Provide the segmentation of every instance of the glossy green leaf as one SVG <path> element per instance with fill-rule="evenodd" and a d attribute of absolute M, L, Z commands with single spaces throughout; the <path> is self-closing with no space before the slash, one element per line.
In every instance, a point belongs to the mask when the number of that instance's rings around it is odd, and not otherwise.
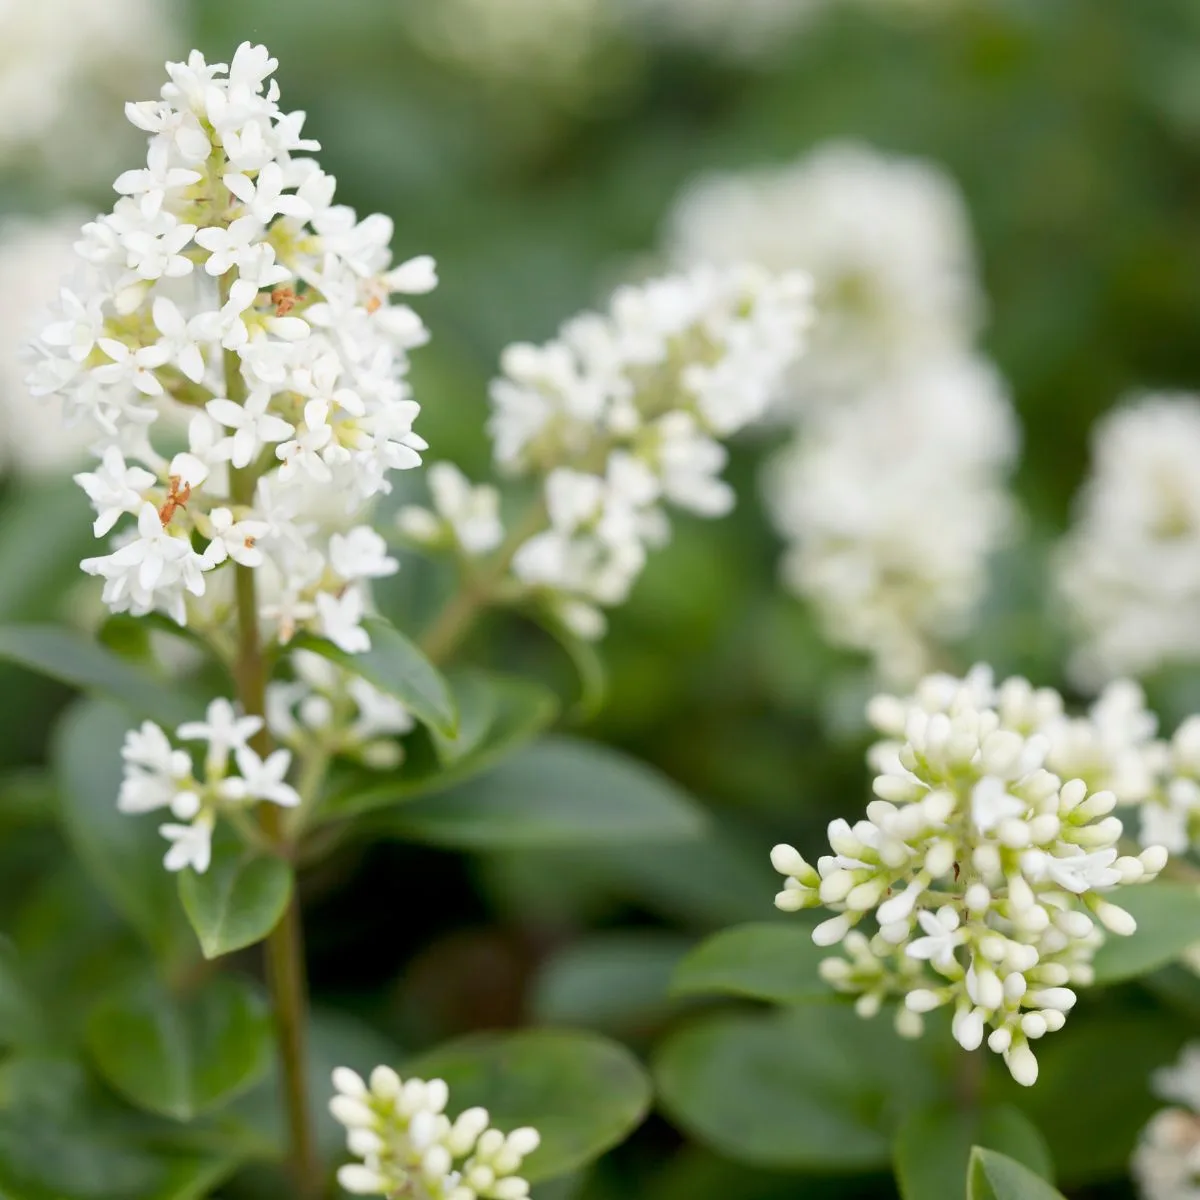
<path fill-rule="evenodd" d="M 882 1167 L 889 1162 L 891 1140 L 901 1120 L 914 1106 L 939 1100 L 942 1085 L 920 1044 L 901 1040 L 887 1020 L 863 1021 L 848 1007 L 816 1004 L 765 1014 L 725 1013 L 699 1018 L 676 1031 L 660 1045 L 653 1064 L 657 1090 L 666 1113 L 688 1134 L 725 1157 L 757 1167 L 792 1170 L 865 1170 Z"/>
<path fill-rule="evenodd" d="M 463 670 L 450 676 L 449 681 L 453 698 L 458 715 L 458 725 L 453 737 L 431 728 L 431 736 L 439 758 L 443 762 L 449 764 L 468 756 L 479 747 L 497 717 L 498 697 L 487 672 L 473 670 Z"/>
<path fill-rule="evenodd" d="M 678 786 L 651 768 L 612 749 L 572 738 L 550 737 L 505 760 L 492 772 L 390 812 L 371 825 L 380 833 L 408 840 L 466 849 L 547 847 L 597 843 L 685 840 L 699 835 L 705 825 L 702 812 Z"/>
<path fill-rule="evenodd" d="M 818 973 L 819 962 L 830 954 L 812 943 L 811 926 L 799 922 L 779 923 L 764 922 L 736 927 L 716 934 L 691 951 L 680 963 L 673 978 L 672 990 L 675 995 L 720 994 L 764 1000 L 780 1004 L 833 999 L 836 994 Z"/>
<path fill-rule="evenodd" d="M 175 726 L 196 716 L 204 708 L 200 702 L 172 683 L 156 679 L 87 637 L 70 629 L 39 625 L 10 625 L 0 628 L 0 659 L 48 676 L 84 691 L 117 700 L 137 715 L 150 717 L 167 726 Z"/>
<path fill-rule="evenodd" d="M 1123 889 L 1112 899 L 1132 914 L 1137 922 L 1137 931 L 1129 938 L 1109 934 L 1094 960 L 1097 984 L 1115 983 L 1141 976 L 1166 965 L 1176 959 L 1190 946 L 1200 942 L 1200 889 L 1179 883 L 1158 880 L 1152 883 Z"/>
<path fill-rule="evenodd" d="M 104 1078 L 132 1103 L 148 1111 L 186 1122 L 252 1086 L 267 1071 L 272 1051 L 271 1026 L 267 1008 L 258 992 L 233 977 L 216 977 L 188 997 L 178 998 L 148 980 L 105 997 L 93 1010 L 86 1029 L 88 1051 Z"/>
<path fill-rule="evenodd" d="M 967 1179 L 967 1200 L 1065 1200 L 1061 1193 L 1032 1170 L 1011 1158 L 994 1150 L 977 1147 L 972 1151 Z"/>
<path fill-rule="evenodd" d="M 1038 1177 L 1053 1181 L 1053 1166 L 1048 1147 L 1036 1128 L 1016 1107 L 1009 1105 L 989 1105 L 974 1111 L 951 1105 L 941 1105 L 915 1111 L 905 1119 L 898 1132 L 893 1148 L 894 1169 L 902 1200 L 947 1200 L 961 1192 L 974 1146 L 1000 1151 L 1032 1170 Z"/>
<path fill-rule="evenodd" d="M 644 1120 L 651 1099 L 649 1079 L 637 1059 L 620 1045 L 590 1033 L 562 1031 L 527 1031 L 510 1034 L 473 1035 L 436 1049 L 408 1065 L 409 1074 L 447 1080 L 455 1111 L 478 1105 L 488 1108 L 493 1125 L 504 1131 L 531 1124 L 542 1136 L 541 1147 L 527 1159 L 521 1174 L 533 1182 L 567 1173 L 595 1159 L 629 1135 Z"/>
<path fill-rule="evenodd" d="M 381 781 L 378 773 L 368 773 L 345 784 L 321 805 L 324 816 L 342 818 L 386 807 L 441 790 L 483 773 L 529 742 L 553 722 L 558 712 L 558 700 L 551 691 L 534 682 L 496 674 L 471 672 L 476 684 L 486 678 L 491 714 L 486 731 L 470 747 L 457 754 L 459 742 L 454 743 L 456 754 L 446 760 L 430 749 L 410 744 L 408 756 L 399 771 Z M 461 739 L 468 741 L 473 722 L 468 708 L 463 705 Z M 443 754 L 450 743 L 442 742 Z"/>
<path fill-rule="evenodd" d="M 273 930 L 287 908 L 294 887 L 294 874 L 291 866 L 278 857 L 261 855 L 239 844 L 219 843 L 214 846 L 213 859 L 208 871 L 201 875 L 189 869 L 179 874 L 179 892 L 185 913 L 197 935 L 205 958 L 212 959 L 260 942 Z"/>
<path fill-rule="evenodd" d="M 371 648 L 362 654 L 350 655 L 324 639 L 308 635 L 297 637 L 292 644 L 294 648 L 310 650 L 365 679 L 377 688 L 401 700 L 419 720 L 447 738 L 455 738 L 458 730 L 458 712 L 448 683 L 417 646 L 383 618 L 368 618 L 362 625 L 371 638 Z"/>
<path fill-rule="evenodd" d="M 64 716 L 55 734 L 52 756 L 60 793 L 61 817 L 68 840 L 84 869 L 119 911 L 160 954 L 170 955 L 193 941 L 187 927 L 174 878 L 162 868 L 165 844 L 157 831 L 156 814 L 132 815 L 118 812 L 117 801 L 122 775 L 121 748 L 125 733 L 133 724 L 127 711 L 112 701 L 84 700 L 74 705 Z"/>
<path fill-rule="evenodd" d="M 665 1015 L 672 1006 L 667 993 L 673 972 L 692 942 L 675 934 L 646 931 L 624 931 L 590 935 L 570 944 L 546 963 L 536 981 L 531 1003 L 532 1018 L 539 1024 L 579 1026 L 621 1031 L 637 1030 Z"/>

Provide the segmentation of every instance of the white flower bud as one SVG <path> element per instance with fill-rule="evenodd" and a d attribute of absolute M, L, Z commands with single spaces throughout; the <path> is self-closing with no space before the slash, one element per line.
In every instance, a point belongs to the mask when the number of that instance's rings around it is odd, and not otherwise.
<path fill-rule="evenodd" d="M 1036 1039 L 1044 1036 L 1047 1031 L 1047 1026 L 1043 1016 L 1039 1013 L 1030 1012 L 1023 1015 L 1021 1019 L 1021 1030 L 1027 1038 Z"/>
<path fill-rule="evenodd" d="M 905 998 L 905 1005 L 911 1012 L 919 1014 L 931 1011 L 945 1003 L 945 997 L 929 989 L 918 988 L 908 992 Z"/>
<path fill-rule="evenodd" d="M 1006 1062 L 1012 1076 L 1017 1083 L 1026 1087 L 1031 1087 L 1036 1082 L 1038 1074 L 1038 1066 L 1036 1058 L 1026 1043 L 1022 1042 L 1013 1044 L 1006 1055 Z"/>
<path fill-rule="evenodd" d="M 1136 932 L 1137 926 L 1136 921 L 1130 913 L 1114 904 L 1089 895 L 1087 900 L 1092 910 L 1103 925 L 1111 932 L 1119 936 L 1131 936 Z"/>
<path fill-rule="evenodd" d="M 819 946 L 831 946 L 841 941 L 852 926 L 852 921 L 849 914 L 844 914 L 828 919 L 815 927 L 812 933 L 812 941 Z"/>
<path fill-rule="evenodd" d="M 390 1188 L 390 1183 L 384 1176 L 365 1166 L 358 1164 L 348 1164 L 339 1168 L 337 1174 L 338 1183 L 346 1191 L 353 1194 L 384 1196 Z"/>

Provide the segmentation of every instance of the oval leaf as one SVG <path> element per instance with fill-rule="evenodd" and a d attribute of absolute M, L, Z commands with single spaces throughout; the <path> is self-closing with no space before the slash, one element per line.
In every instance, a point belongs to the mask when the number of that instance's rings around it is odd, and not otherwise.
<path fill-rule="evenodd" d="M 538 978 L 531 1005 L 533 1017 L 538 1023 L 624 1030 L 643 1028 L 665 1014 L 670 1006 L 667 994 L 672 973 L 691 943 L 675 934 L 646 931 L 596 933 L 570 944 L 547 962 Z"/>
<path fill-rule="evenodd" d="M 960 1194 L 975 1145 L 1001 1151 L 1045 1179 L 1052 1180 L 1053 1172 L 1049 1149 L 1036 1128 L 1018 1109 L 1010 1105 L 988 1106 L 972 1112 L 950 1104 L 915 1111 L 902 1123 L 893 1148 L 894 1169 L 902 1200 L 943 1200 Z"/>
<path fill-rule="evenodd" d="M 674 995 L 719 994 L 759 999 L 781 1004 L 836 999 L 836 993 L 819 977 L 818 966 L 829 952 L 813 945 L 810 928 L 802 924 L 762 922 L 742 926 L 723 931 L 705 941 L 684 957 L 673 977 L 672 990 Z"/>
<path fill-rule="evenodd" d="M 1177 959 L 1188 947 L 1200 942 L 1200 890 L 1180 883 L 1160 881 L 1121 890 L 1115 897 L 1116 902 L 1131 913 L 1137 921 L 1137 931 L 1130 937 L 1109 936 L 1094 958 L 1095 982 L 1112 984 L 1147 974 Z"/>
<path fill-rule="evenodd" d="M 967 1200 L 1064 1200 L 1062 1194 L 1038 1175 L 1022 1164 L 994 1150 L 977 1147 L 972 1150 L 967 1181 Z"/>
<path fill-rule="evenodd" d="M 659 772 L 611 749 L 577 739 L 549 737 L 507 760 L 489 774 L 402 807 L 374 822 L 372 828 L 385 835 L 444 846 L 471 849 L 559 847 L 581 844 L 685 840 L 699 835 L 705 826 L 702 813 L 682 790 Z"/>
<path fill-rule="evenodd" d="M 56 731 L 52 753 L 60 794 L 60 811 L 66 835 L 82 865 L 110 901 L 158 952 L 168 954 L 194 943 L 187 932 L 174 878 L 162 866 L 164 847 L 153 814 L 138 816 L 121 813 L 116 806 L 122 776 L 121 745 L 131 722 L 127 711 L 111 701 L 87 700 L 78 703 L 67 712 Z"/>
<path fill-rule="evenodd" d="M 157 985 L 145 981 L 107 996 L 92 1012 L 85 1031 L 88 1049 L 101 1074 L 119 1092 L 142 1109 L 181 1121 L 189 1121 L 256 1083 L 271 1062 L 271 1026 L 267 1007 L 255 990 L 229 977 L 217 977 L 186 999 L 175 997 Z"/>
<path fill-rule="evenodd" d="M 644 1120 L 650 1103 L 650 1083 L 640 1063 L 624 1048 L 594 1034 L 563 1031 L 531 1031 L 512 1034 L 487 1034 L 468 1037 L 443 1046 L 409 1064 L 409 1073 L 425 1078 L 442 1078 L 449 1084 L 454 1114 L 480 1104 L 488 1109 L 494 1126 L 506 1132 L 528 1124 L 538 1129 L 542 1145 L 525 1162 L 521 1174 L 532 1182 L 567 1173 L 591 1161 L 622 1140 Z"/>
<path fill-rule="evenodd" d="M 371 640 L 371 648 L 362 654 L 350 655 L 324 639 L 308 635 L 297 637 L 291 646 L 312 651 L 365 679 L 375 687 L 401 700 L 420 721 L 448 738 L 457 737 L 458 715 L 453 697 L 445 679 L 415 645 L 388 622 L 380 618 L 369 618 L 362 623 Z"/>
<path fill-rule="evenodd" d="M 294 876 L 292 868 L 278 857 L 258 855 L 238 844 L 215 845 L 213 859 L 208 871 L 201 876 L 189 869 L 179 874 L 179 892 L 185 913 L 197 935 L 205 958 L 212 959 L 263 941 L 283 916 L 293 892 Z"/>
<path fill-rule="evenodd" d="M 486 678 L 490 697 L 491 716 L 487 729 L 471 748 L 448 761 L 441 758 L 434 748 L 411 739 L 406 748 L 406 758 L 400 770 L 381 783 L 378 772 L 365 772 L 342 786 L 321 804 L 321 815 L 339 819 L 383 808 L 444 789 L 484 772 L 526 744 L 555 721 L 559 708 L 557 696 L 542 685 L 518 678 L 475 671 L 476 680 Z M 467 731 L 471 722 L 466 707 L 462 707 L 462 729 Z"/>
<path fill-rule="evenodd" d="M 805 1005 L 795 1009 L 765 1014 L 722 1014 L 698 1019 L 673 1034 L 661 1046 L 653 1064 L 658 1093 L 668 1115 L 693 1137 L 725 1157 L 756 1166 L 777 1169 L 864 1170 L 882 1167 L 889 1161 L 891 1137 L 904 1114 L 915 1105 L 938 1099 L 939 1079 L 917 1044 L 902 1040 L 885 1020 L 863 1021 L 849 1008 L 832 1005 Z"/>
<path fill-rule="evenodd" d="M 173 685 L 155 679 L 89 638 L 72 630 L 52 626 L 30 625 L 0 626 L 0 658 L 82 690 L 117 700 L 137 715 L 150 717 L 170 728 L 196 717 L 203 711 L 203 703 Z"/>

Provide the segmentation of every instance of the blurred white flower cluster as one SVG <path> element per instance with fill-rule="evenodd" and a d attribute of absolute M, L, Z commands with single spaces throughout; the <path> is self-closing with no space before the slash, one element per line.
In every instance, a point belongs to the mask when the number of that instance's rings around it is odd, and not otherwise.
<path fill-rule="evenodd" d="M 862 146 L 835 142 L 791 166 L 700 179 L 684 193 L 668 223 L 667 246 L 676 263 L 750 261 L 772 270 L 802 269 L 814 277 L 816 316 L 809 349 L 779 393 L 771 415 L 794 430 L 794 441 L 768 469 L 764 482 L 768 509 L 788 544 L 783 571 L 787 587 L 812 603 L 833 640 L 871 654 L 883 675 L 907 684 L 930 666 L 937 643 L 967 632 L 985 588 L 989 556 L 1012 530 L 1014 511 L 1004 483 L 1018 453 L 1018 427 L 1001 380 L 973 349 L 983 310 L 967 216 L 957 189 L 941 171 L 923 162 L 886 156 Z"/>
<path fill-rule="evenodd" d="M 28 370 L 27 341 L 48 321 L 47 313 L 58 296 L 61 283 L 76 261 L 73 248 L 84 218 L 73 212 L 47 218 L 10 217 L 0 224 L 0 472 L 34 475 L 52 473 L 84 462 L 90 437 L 84 428 L 64 429 L 62 406 L 56 399 L 32 397 L 24 379 Z"/>
<path fill-rule="evenodd" d="M 829 0 L 650 0 L 619 0 L 628 20 L 638 32 L 651 39 L 695 48 L 719 58 L 750 63 L 773 58 L 789 45 L 793 36 L 831 4 Z"/>
<path fill-rule="evenodd" d="M 622 604 L 645 564 L 648 550 L 662 543 L 670 531 L 664 505 L 712 518 L 727 513 L 734 505 L 734 492 L 720 476 L 727 457 L 722 441 L 759 418 L 802 346 L 811 314 L 809 279 L 799 271 L 772 276 L 759 268 L 705 268 L 617 290 L 606 314 L 586 313 L 564 324 L 557 339 L 542 346 L 514 344 L 503 353 L 503 376 L 493 382 L 491 429 L 498 466 L 509 475 L 537 477 L 543 494 L 536 525 L 517 531 L 505 564 L 512 563 L 511 598 L 532 600 L 583 638 L 597 638 L 605 631 L 602 608 Z M 433 480 L 437 513 L 402 513 L 402 529 L 433 542 L 443 529 L 452 530 L 462 551 L 470 553 L 464 534 L 485 551 L 500 539 L 495 496 L 448 473 Z"/>
<path fill-rule="evenodd" d="M 0 0 L 0 106 L 6 115 L 0 135 L 0 170 L 28 171 L 32 167 L 69 184 L 87 184 L 104 177 L 126 148 L 108 117 L 110 107 L 133 90 L 153 85 L 176 32 L 178 5 L 172 0 L 60 0 Z"/>
<path fill-rule="evenodd" d="M 1157 1095 L 1173 1104 L 1157 1113 L 1143 1130 L 1131 1163 L 1133 1175 L 1143 1200 L 1193 1200 L 1200 1192 L 1200 1043 L 1186 1046 L 1175 1066 L 1157 1070 L 1152 1077 L 1152 1086 Z"/>
<path fill-rule="evenodd" d="M 359 521 L 373 497 L 390 489 L 388 472 L 418 466 L 425 444 L 411 429 L 419 409 L 407 385 L 408 351 L 428 340 L 425 328 L 410 307 L 390 303 L 393 293 L 425 293 L 437 283 L 432 262 L 422 258 L 391 267 L 392 222 L 379 214 L 359 220 L 352 208 L 334 203 L 335 180 L 303 153 L 319 147 L 301 133 L 305 114 L 281 111 L 271 74 L 277 65 L 263 46 L 241 45 L 230 65 L 207 63 L 198 52 L 169 68 L 161 100 L 127 105 L 130 122 L 150 135 L 146 167 L 124 172 L 113 185 L 120 196 L 112 213 L 85 226 L 77 248 L 80 270 L 62 289 L 53 320 L 39 337 L 30 385 L 35 395 L 61 396 L 70 418 L 94 430 L 99 465 L 77 478 L 95 507 L 97 537 L 122 524 L 110 553 L 84 561 L 84 570 L 105 580 L 104 600 L 114 612 L 166 612 L 178 622 L 214 625 L 228 616 L 232 571 L 212 575 L 230 561 L 256 573 L 261 616 L 283 642 L 304 626 L 357 653 L 369 645 L 361 623 L 369 601 L 369 581 L 397 570 L 378 534 Z M 161 432 L 163 409 L 190 412 L 186 448 L 172 455 Z"/>
<path fill-rule="evenodd" d="M 1070 985 L 1087 986 L 1093 979 L 1091 960 L 1103 938 L 1096 924 L 1123 937 L 1135 931 L 1133 918 L 1105 896 L 1115 887 L 1152 880 L 1167 862 L 1167 850 L 1155 844 L 1136 857 L 1119 855 L 1122 822 L 1112 814 L 1119 801 L 1115 792 L 1056 772 L 1059 762 L 1086 761 L 1101 780 L 1116 778 L 1128 749 L 1128 695 L 1110 696 L 1109 722 L 1066 717 L 1059 694 L 1013 677 L 996 686 L 989 668 L 977 667 L 963 680 L 940 674 L 924 678 L 912 697 L 878 696 L 869 704 L 868 719 L 886 737 L 870 751 L 876 798 L 854 826 L 839 818 L 828 827 L 832 853 L 810 866 L 792 846 L 776 846 L 771 860 L 787 881 L 775 903 L 786 912 L 824 905 L 839 914 L 817 926 L 812 937 L 819 946 L 842 944 L 846 957 L 825 960 L 821 975 L 838 990 L 858 995 L 858 1012 L 872 1016 L 889 996 L 903 999 L 896 1026 L 907 1035 L 920 1033 L 923 1013 L 952 1004 L 954 1037 L 968 1051 L 986 1044 L 1002 1055 L 1017 1082 L 1031 1086 L 1039 1068 L 1029 1043 L 1061 1027 L 1077 998 Z M 870 938 L 855 927 L 872 913 L 879 929 Z"/>
<path fill-rule="evenodd" d="M 372 1071 L 368 1082 L 348 1068 L 339 1068 L 332 1073 L 336 1094 L 329 1104 L 333 1115 L 348 1131 L 348 1149 L 363 1162 L 343 1166 L 338 1172 L 338 1183 L 352 1195 L 409 1196 L 432 1200 L 526 1200 L 530 1185 L 518 1175 L 524 1159 L 540 1145 L 539 1132 L 525 1126 L 506 1135 L 490 1127 L 489 1113 L 483 1108 L 467 1109 L 452 1122 L 444 1113 L 450 1095 L 444 1080 L 401 1079 L 391 1068 L 381 1066 Z"/>
<path fill-rule="evenodd" d="M 1167 664 L 1200 660 L 1200 398 L 1190 395 L 1157 394 L 1137 397 L 1099 422 L 1093 433 L 1093 470 L 1080 495 L 1075 524 L 1059 548 L 1057 584 L 1080 641 L 1070 667 L 1081 684 L 1093 686 L 1120 674 L 1142 675 Z"/>

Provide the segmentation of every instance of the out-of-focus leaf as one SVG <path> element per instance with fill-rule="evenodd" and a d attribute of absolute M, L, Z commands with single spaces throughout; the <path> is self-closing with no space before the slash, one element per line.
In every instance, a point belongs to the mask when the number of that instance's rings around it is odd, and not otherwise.
<path fill-rule="evenodd" d="M 571 1025 L 622 1031 L 635 1029 L 669 1011 L 668 989 L 673 971 L 692 942 L 673 934 L 639 931 L 596 934 L 573 943 L 547 962 L 538 977 L 531 1004 L 533 1018 L 538 1024 Z"/>
<path fill-rule="evenodd" d="M 672 982 L 672 992 L 677 995 L 722 994 L 764 1000 L 781 1004 L 833 999 L 836 994 L 818 973 L 818 965 L 829 953 L 813 944 L 810 927 L 800 924 L 764 923 L 741 926 L 720 932 L 697 947 L 680 962 Z"/>
<path fill-rule="evenodd" d="M 474 1035 L 435 1049 L 409 1065 L 409 1074 L 447 1080 L 456 1110 L 480 1105 L 488 1109 L 494 1126 L 504 1131 L 532 1124 L 543 1137 L 539 1149 L 525 1161 L 521 1174 L 533 1182 L 566 1173 L 588 1163 L 625 1138 L 643 1121 L 650 1103 L 650 1083 L 640 1063 L 623 1047 L 591 1033 L 560 1031 L 528 1031 L 511 1034 Z"/>
<path fill-rule="evenodd" d="M 65 585 L 78 577 L 78 561 L 95 544 L 87 500 L 80 489 L 70 480 L 58 479 L 27 486 L 5 500 L 0 519 L 0 621 L 6 622 L 44 618 L 48 600 L 61 596 Z"/>
<path fill-rule="evenodd" d="M 12 944 L 5 938 L 0 937 L 0 1048 L 11 1048 L 37 1042 L 44 1035 L 44 1022 L 36 1000 L 27 986 L 18 956 Z"/>
<path fill-rule="evenodd" d="M 938 1100 L 942 1085 L 920 1045 L 902 1040 L 885 1021 L 864 1022 L 848 1008 L 830 1005 L 807 1005 L 771 1014 L 722 1014 L 700 1018 L 675 1031 L 659 1048 L 653 1065 L 658 1092 L 667 1114 L 689 1134 L 726 1157 L 755 1166 L 799 1170 L 868 1170 L 888 1163 L 891 1139 L 901 1119 L 913 1106 Z"/>
<path fill-rule="evenodd" d="M 704 825 L 703 813 L 681 789 L 656 771 L 616 751 L 575 739 L 551 736 L 506 760 L 490 773 L 390 812 L 371 823 L 376 832 L 403 839 L 466 849 L 550 847 L 597 843 L 688 840 L 699 835 Z"/>
<path fill-rule="evenodd" d="M 459 719 L 455 735 L 451 737 L 431 729 L 432 738 L 440 759 L 448 764 L 468 756 L 477 749 L 496 719 L 499 700 L 489 675 L 483 671 L 465 670 L 451 676 L 449 680 Z"/>
<path fill-rule="evenodd" d="M 988 1106 L 972 1111 L 946 1104 L 912 1112 L 900 1127 L 893 1148 L 895 1173 L 902 1200 L 946 1200 L 959 1194 L 971 1159 L 972 1148 L 978 1146 L 1000 1151 L 1027 1167 L 1042 1179 L 1053 1180 L 1053 1166 L 1048 1147 L 1036 1128 L 1018 1109 L 1010 1105 Z"/>
<path fill-rule="evenodd" d="M 381 782 L 378 773 L 367 774 L 340 788 L 322 804 L 322 815 L 340 818 L 360 814 L 445 789 L 481 774 L 526 744 L 554 721 L 559 705 L 553 693 L 536 683 L 512 677 L 474 672 L 476 684 L 486 677 L 492 711 L 486 732 L 469 748 L 447 763 L 428 750 L 422 755 L 419 746 L 413 748 L 400 771 Z M 464 731 L 469 728 L 470 720 L 464 709 L 462 725 Z"/>
<path fill-rule="evenodd" d="M 60 794 L 61 813 L 65 832 L 81 864 L 112 903 L 160 954 L 171 954 L 191 941 L 173 877 L 162 867 L 163 843 L 153 814 L 138 816 L 118 812 L 117 801 L 122 776 L 121 745 L 131 723 L 128 713 L 115 702 L 90 700 L 77 702 L 65 715 L 55 735 L 53 758 Z"/>
<path fill-rule="evenodd" d="M 371 648 L 360 654 L 349 654 L 324 639 L 308 635 L 297 637 L 292 644 L 294 648 L 309 650 L 360 676 L 377 688 L 401 700 L 416 718 L 450 740 L 457 736 L 459 719 L 453 695 L 447 682 L 419 648 L 388 622 L 380 618 L 368 618 L 362 625 L 371 638 Z"/>
<path fill-rule="evenodd" d="M 1065 1200 L 1061 1193 L 1032 1170 L 1011 1158 L 994 1150 L 977 1147 L 971 1153 L 967 1182 L 967 1200 Z"/>
<path fill-rule="evenodd" d="M 187 1122 L 252 1086 L 265 1073 L 271 1057 L 270 1019 L 265 1003 L 254 989 L 230 977 L 216 977 L 198 991 L 181 1000 L 148 980 L 108 996 L 97 1004 L 86 1026 L 88 1050 L 105 1079 L 132 1103 L 148 1111 Z"/>
<path fill-rule="evenodd" d="M 204 709 L 202 703 L 175 685 L 154 678 L 85 636 L 68 629 L 39 625 L 8 625 L 0 628 L 0 659 L 48 676 L 74 687 L 119 701 L 135 714 L 152 718 L 165 725 L 172 727 L 193 718 Z"/>
<path fill-rule="evenodd" d="M 1190 946 L 1200 942 L 1200 890 L 1176 882 L 1158 881 L 1153 883 L 1123 889 L 1115 898 L 1116 902 L 1131 913 L 1137 921 L 1137 931 L 1130 937 L 1109 936 L 1094 958 L 1096 984 L 1115 983 L 1141 976 L 1166 965 L 1177 958 Z"/>
<path fill-rule="evenodd" d="M 218 840 L 214 846 L 212 863 L 203 875 L 188 869 L 179 874 L 179 892 L 185 913 L 197 935 L 205 958 L 212 959 L 260 942 L 273 930 L 287 908 L 294 887 L 294 874 L 290 865 L 277 857 L 260 855 L 233 841 Z"/>
<path fill-rule="evenodd" d="M 1171 1014 L 1109 1011 L 1073 1013 L 1063 1030 L 1034 1044 L 1040 1067 L 1037 1085 L 1026 1090 L 1000 1073 L 990 1085 L 990 1093 L 1018 1104 L 1046 1139 L 1052 1151 L 1060 1182 L 1072 1185 L 1125 1175 L 1139 1132 L 1162 1103 L 1149 1089 L 1152 1071 L 1173 1061 L 1184 1043 L 1194 1036 L 1194 1025 Z"/>

